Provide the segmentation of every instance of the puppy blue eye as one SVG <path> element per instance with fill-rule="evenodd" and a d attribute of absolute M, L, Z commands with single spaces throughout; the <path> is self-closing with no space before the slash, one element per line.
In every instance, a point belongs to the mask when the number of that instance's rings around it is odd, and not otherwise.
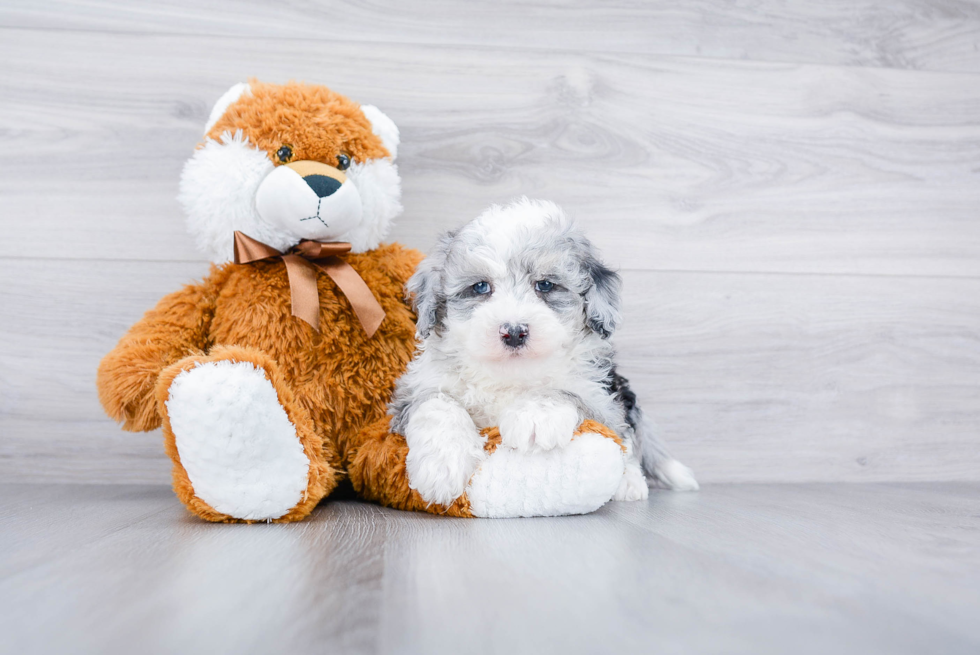
<path fill-rule="evenodd" d="M 536 291 L 543 293 L 548 293 L 553 289 L 554 285 L 551 281 L 543 280 L 535 283 L 535 287 Z"/>
<path fill-rule="evenodd" d="M 484 295 L 490 293 L 491 288 L 489 283 L 485 281 L 481 281 L 473 285 L 472 288 L 475 293 L 479 295 Z"/>

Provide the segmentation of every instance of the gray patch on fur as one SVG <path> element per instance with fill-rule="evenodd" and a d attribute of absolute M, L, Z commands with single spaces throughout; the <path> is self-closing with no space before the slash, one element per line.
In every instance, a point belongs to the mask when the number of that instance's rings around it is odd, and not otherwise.
<path fill-rule="evenodd" d="M 618 326 L 621 320 L 620 309 L 620 301 L 621 279 L 617 273 L 606 267 L 598 260 L 594 253 L 590 253 L 584 260 L 584 266 L 592 284 L 585 295 L 587 322 L 590 328 L 604 338 L 608 338 Z"/>
<path fill-rule="evenodd" d="M 405 388 L 404 376 L 397 381 L 392 400 L 387 413 L 392 417 L 389 431 L 399 434 L 404 435 L 406 427 L 411 416 L 418 407 L 439 393 L 435 389 L 421 390 L 416 394 L 412 389 Z"/>
<path fill-rule="evenodd" d="M 420 263 L 416 271 L 406 283 L 406 296 L 410 298 L 417 317 L 416 329 L 419 337 L 424 339 L 434 330 L 438 329 L 445 317 L 445 296 L 442 290 L 442 279 L 446 256 L 455 233 L 451 231 L 442 235 L 433 252 Z"/>

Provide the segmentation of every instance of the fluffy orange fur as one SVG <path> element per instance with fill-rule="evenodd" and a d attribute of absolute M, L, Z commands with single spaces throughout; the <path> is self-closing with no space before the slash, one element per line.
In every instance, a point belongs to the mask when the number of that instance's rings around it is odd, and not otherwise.
<path fill-rule="evenodd" d="M 422 258 L 420 253 L 394 245 L 385 245 L 370 252 L 344 256 L 371 289 L 387 314 L 377 333 L 368 340 L 346 297 L 326 274 L 317 273 L 320 302 L 320 333 L 291 315 L 290 292 L 284 264 L 279 259 L 244 265 L 214 266 L 206 279 L 168 296 L 136 323 L 100 364 L 97 379 L 99 394 L 107 413 L 129 430 L 151 430 L 163 424 L 168 455 L 174 460 L 174 490 L 192 512 L 210 521 L 233 521 L 196 497 L 179 459 L 169 427 L 165 403 L 170 383 L 178 373 L 201 362 L 225 359 L 250 362 L 263 369 L 276 390 L 313 465 L 304 501 L 278 521 L 301 520 L 345 476 L 345 463 L 353 460 L 360 429 L 385 416 L 386 404 L 398 376 L 403 372 L 415 349 L 415 317 L 404 297 L 404 284 Z"/>
<path fill-rule="evenodd" d="M 171 384 L 177 375 L 202 363 L 229 360 L 238 362 L 247 361 L 261 367 L 266 377 L 277 391 L 278 398 L 292 424 L 311 464 L 308 476 L 307 488 L 301 502 L 278 520 L 284 522 L 304 519 L 318 502 L 332 490 L 342 476 L 342 472 L 332 467 L 328 462 L 338 460 L 334 443 L 325 440 L 317 430 L 308 411 L 298 402 L 294 393 L 280 371 L 277 363 L 263 351 L 236 346 L 216 346 L 205 356 L 191 355 L 165 368 L 159 378 L 156 387 L 157 406 L 162 418 L 166 452 L 174 463 L 173 472 L 173 487 L 179 499 L 195 514 L 212 521 L 235 521 L 228 516 L 216 511 L 194 494 L 193 486 L 182 465 L 166 409 Z"/>
<path fill-rule="evenodd" d="M 370 123 L 361 110 L 360 105 L 325 87 L 294 82 L 278 85 L 249 80 L 250 91 L 234 102 L 206 135 L 216 140 L 225 132 L 234 133 L 239 130 L 256 146 L 267 153 L 274 164 L 281 164 L 276 154 L 281 146 L 288 145 L 293 150 L 292 161 L 306 160 L 317 161 L 335 165 L 339 154 L 345 154 L 355 161 L 361 162 L 391 155 L 373 132 Z"/>
<path fill-rule="evenodd" d="M 352 485 L 361 497 L 389 507 L 404 510 L 425 511 L 459 517 L 473 517 L 465 494 L 448 506 L 426 503 L 415 490 L 410 489 L 406 469 L 407 443 L 402 435 L 389 432 L 390 416 L 386 416 L 366 427 L 358 436 L 358 444 L 350 450 L 347 471 Z"/>
<path fill-rule="evenodd" d="M 387 244 L 374 251 L 345 257 L 373 291 L 388 315 L 373 338 L 367 339 L 347 300 L 326 274 L 318 273 L 321 333 L 291 315 L 289 283 L 282 260 L 215 266 L 207 278 L 166 297 L 124 336 L 116 348 L 102 360 L 97 378 L 100 397 L 107 412 L 128 430 L 149 430 L 163 425 L 166 452 L 173 461 L 173 487 L 180 500 L 195 514 L 210 521 L 238 522 L 199 499 L 180 461 L 166 407 L 170 385 L 178 374 L 200 363 L 223 360 L 249 362 L 265 371 L 298 435 L 311 464 L 305 499 L 276 522 L 300 521 L 347 476 L 360 497 L 394 508 L 463 517 L 473 516 L 465 494 L 448 506 L 430 505 L 410 488 L 405 466 L 408 447 L 402 435 L 390 433 L 386 405 L 396 379 L 403 372 L 414 351 L 415 317 L 403 296 L 404 284 L 422 258 L 418 252 Z M 624 445 L 620 438 L 606 426 L 587 419 L 575 433 L 595 432 Z M 487 452 L 492 454 L 501 442 L 498 428 L 484 429 Z"/>

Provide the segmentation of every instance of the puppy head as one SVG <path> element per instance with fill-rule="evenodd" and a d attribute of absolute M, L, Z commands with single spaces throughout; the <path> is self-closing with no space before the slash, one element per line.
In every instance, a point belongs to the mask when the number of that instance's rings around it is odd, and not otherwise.
<path fill-rule="evenodd" d="M 295 83 L 275 85 L 252 81 L 234 86 L 216 102 L 205 130 L 205 138 L 182 171 L 179 199 L 187 215 L 188 225 L 201 250 L 218 262 L 232 258 L 233 231 L 239 230 L 282 251 L 304 239 L 351 242 L 355 253 L 375 248 L 389 231 L 392 218 L 400 212 L 400 182 L 394 162 L 399 136 L 394 123 L 374 106 L 361 106 L 325 87 Z"/>
<path fill-rule="evenodd" d="M 513 371 L 543 365 L 566 356 L 573 347 L 587 338 L 608 338 L 619 324 L 619 276 L 601 263 L 591 243 L 554 203 L 523 199 L 506 206 L 493 206 L 469 224 L 442 237 L 433 252 L 421 265 L 407 286 L 414 298 L 420 339 L 438 341 L 441 347 L 469 361 L 481 363 L 492 369 Z"/>

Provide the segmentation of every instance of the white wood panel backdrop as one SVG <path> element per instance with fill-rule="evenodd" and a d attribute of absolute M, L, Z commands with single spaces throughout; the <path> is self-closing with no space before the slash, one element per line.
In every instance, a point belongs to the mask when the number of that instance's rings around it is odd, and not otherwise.
<path fill-rule="evenodd" d="M 0 479 L 165 483 L 169 473 L 158 434 L 125 434 L 103 416 L 94 391 L 94 368 L 127 327 L 164 294 L 207 270 L 184 230 L 175 195 L 179 169 L 197 141 L 211 104 L 230 84 L 248 78 L 317 81 L 386 110 L 403 129 L 400 159 L 407 209 L 393 237 L 425 251 L 439 231 L 475 215 L 487 204 L 524 194 L 555 199 L 583 223 L 626 279 L 627 323 L 618 340 L 624 367 L 678 455 L 710 481 L 980 479 L 980 3 L 927 0 L 892 2 L 478 2 L 374 3 L 84 2 L 5 2 L 0 8 L 0 334 Z"/>

